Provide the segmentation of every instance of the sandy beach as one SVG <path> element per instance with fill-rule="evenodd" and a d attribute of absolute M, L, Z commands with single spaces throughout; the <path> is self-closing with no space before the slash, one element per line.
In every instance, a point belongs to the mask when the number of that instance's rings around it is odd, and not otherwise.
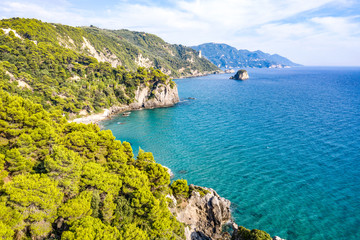
<path fill-rule="evenodd" d="M 69 122 L 84 123 L 84 124 L 95 123 L 95 124 L 99 122 L 108 118 L 111 114 L 111 113 L 110 109 L 103 109 L 103 112 L 101 113 L 93 114 L 79 118 L 73 119 L 74 120 L 69 120 Z"/>

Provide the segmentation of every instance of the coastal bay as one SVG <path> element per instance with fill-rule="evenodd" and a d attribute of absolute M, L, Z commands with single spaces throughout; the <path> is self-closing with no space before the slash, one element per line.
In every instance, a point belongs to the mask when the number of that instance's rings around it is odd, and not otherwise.
<path fill-rule="evenodd" d="M 286 239 L 356 239 L 358 231 L 359 194 L 360 196 L 358 166 L 360 138 L 357 133 L 359 129 L 359 68 L 295 68 L 291 69 L 247 69 L 252 80 L 245 82 L 229 81 L 230 74 L 208 76 L 177 81 L 181 102 L 172 108 L 135 111 L 128 117 L 121 116 L 102 123 L 104 127 L 111 130 L 118 139 L 130 142 L 135 152 L 140 147 L 146 151 L 153 151 L 156 161 L 171 168 L 177 178 L 187 179 L 189 183 L 213 188 L 223 197 L 231 200 L 234 217 L 237 223 L 251 229 L 258 228 Z"/>

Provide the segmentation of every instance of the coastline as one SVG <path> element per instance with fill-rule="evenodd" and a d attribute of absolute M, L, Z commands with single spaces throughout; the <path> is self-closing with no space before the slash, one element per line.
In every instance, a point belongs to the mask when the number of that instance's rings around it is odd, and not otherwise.
<path fill-rule="evenodd" d="M 130 109 L 126 108 L 116 107 L 117 108 L 122 108 L 117 111 L 114 111 L 114 107 L 110 107 L 109 109 L 103 109 L 103 112 L 99 113 L 93 113 L 79 118 L 75 118 L 71 120 L 68 120 L 69 123 L 73 122 L 78 123 L 91 124 L 89 123 L 97 124 L 101 121 L 111 118 L 111 116 L 119 114 L 128 110 Z"/>
<path fill-rule="evenodd" d="M 97 124 L 101 121 L 111 118 L 111 116 L 116 115 L 122 112 L 137 110 L 148 109 L 160 108 L 167 107 L 171 107 L 180 101 L 178 94 L 177 86 L 176 85 L 172 87 L 170 85 L 158 84 L 154 89 L 150 89 L 150 88 L 144 85 L 139 85 L 135 93 L 134 101 L 128 105 L 114 105 L 107 109 L 103 109 L 103 112 L 99 113 L 91 113 L 87 115 L 82 117 L 69 120 L 68 122 L 84 123 L 87 124 L 92 123 Z M 150 98 L 151 94 L 154 94 L 154 96 Z"/>
<path fill-rule="evenodd" d="M 182 203 L 183 207 L 178 209 L 169 207 L 169 209 L 172 213 L 177 215 L 177 220 L 188 225 L 185 228 L 185 236 L 186 240 L 192 240 L 194 235 L 199 240 L 205 240 L 209 236 L 215 240 L 225 239 L 228 240 L 241 240 L 242 231 L 250 231 L 250 230 L 240 227 L 235 223 L 232 217 L 231 205 L 231 201 L 218 195 L 214 189 L 198 186 L 190 185 L 191 189 L 195 187 L 206 190 L 208 193 L 201 197 L 198 192 L 194 190 L 189 199 Z M 103 109 L 103 112 L 91 114 L 83 117 L 67 121 L 72 122 L 88 124 L 92 123 L 99 125 L 99 122 L 128 111 L 168 107 L 172 107 L 177 103 L 170 105 L 165 105 L 153 107 L 135 107 L 130 105 L 118 106 L 114 106 L 107 109 Z M 235 234 L 232 238 L 225 232 L 221 232 L 224 226 L 230 227 Z M 174 179 L 174 174 L 170 168 L 162 165 L 170 175 L 170 179 Z M 267 236 L 273 240 L 286 240 L 276 236 Z M 261 233 L 268 234 L 260 230 L 254 230 Z M 171 200 L 175 196 L 169 196 Z M 215 228 L 218 231 L 212 232 Z M 206 209 L 202 208 L 207 205 Z M 175 201 L 175 207 L 177 204 L 175 199 Z"/>
<path fill-rule="evenodd" d="M 206 72 L 194 73 L 189 75 L 185 75 L 178 78 L 175 79 L 184 79 L 191 78 L 200 77 L 212 75 L 217 74 L 224 74 L 225 72 L 221 70 L 218 70 L 214 71 Z"/>
<path fill-rule="evenodd" d="M 108 109 L 103 109 L 103 112 L 99 113 L 93 113 L 79 118 L 75 118 L 67 121 L 70 123 L 74 122 L 77 123 L 91 124 L 89 123 L 97 124 L 102 121 L 109 119 L 114 116 L 118 115 L 124 112 L 131 111 L 148 109 L 161 108 L 165 108 L 174 106 L 177 103 L 169 105 L 164 105 L 153 107 L 133 107 L 130 105 L 117 106 L 113 106 Z"/>

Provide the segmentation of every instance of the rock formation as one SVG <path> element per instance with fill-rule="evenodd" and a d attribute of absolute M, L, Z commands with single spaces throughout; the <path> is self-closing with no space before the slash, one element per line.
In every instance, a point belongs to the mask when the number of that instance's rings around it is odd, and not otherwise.
<path fill-rule="evenodd" d="M 232 221 L 230 208 L 231 202 L 228 200 L 219 196 L 216 191 L 210 188 L 195 186 L 191 184 L 189 187 L 190 191 L 190 197 L 186 198 L 176 198 L 172 195 L 167 195 L 167 197 L 170 201 L 169 208 L 173 215 L 176 216 L 177 220 L 185 224 L 185 234 L 186 240 L 249 240 L 253 239 L 262 240 L 285 240 L 276 236 L 272 238 L 269 234 L 261 230 L 250 230 L 238 225 Z M 232 237 L 230 233 L 223 230 L 226 226 L 234 231 L 232 231 Z"/>
<path fill-rule="evenodd" d="M 104 112 L 99 114 L 93 114 L 72 120 L 69 122 L 86 123 L 84 124 L 92 123 L 96 123 L 112 116 L 121 112 L 142 109 L 147 109 L 172 106 L 178 102 L 179 102 L 178 90 L 176 85 L 170 86 L 170 84 L 166 85 L 161 83 L 158 83 L 151 88 L 145 85 L 144 84 L 138 87 L 135 93 L 134 102 L 129 105 L 117 105 L 113 106 L 108 109 L 104 109 Z M 87 112 L 86 110 L 84 116 Z"/>
<path fill-rule="evenodd" d="M 135 93 L 135 98 L 134 102 L 130 104 L 130 109 L 139 109 L 144 108 L 148 109 L 152 108 L 172 106 L 179 101 L 177 86 L 175 84 L 172 88 L 170 85 L 166 85 L 159 83 L 151 89 L 144 85 L 139 86 Z"/>
<path fill-rule="evenodd" d="M 223 225 L 231 221 L 230 201 L 219 196 L 213 189 L 202 187 L 197 187 L 191 184 L 189 189 L 193 189 L 189 198 L 178 203 L 174 202 L 174 208 L 170 209 L 176 216 L 179 221 L 186 224 L 185 232 L 186 240 L 205 240 L 230 239 L 230 235 L 222 230 Z M 196 189 L 202 189 L 199 191 Z"/>
<path fill-rule="evenodd" d="M 239 71 L 233 76 L 229 78 L 231 79 L 238 80 L 245 80 L 249 79 L 249 76 L 246 70 L 242 69 L 241 70 L 237 70 Z"/>

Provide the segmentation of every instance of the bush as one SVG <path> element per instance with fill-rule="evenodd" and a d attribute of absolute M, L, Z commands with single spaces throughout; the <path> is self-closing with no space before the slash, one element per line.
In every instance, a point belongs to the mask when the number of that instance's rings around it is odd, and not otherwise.
<path fill-rule="evenodd" d="M 189 196 L 189 187 L 187 181 L 183 179 L 178 179 L 171 184 L 171 188 L 175 196 L 179 198 L 180 197 L 188 198 Z"/>
<path fill-rule="evenodd" d="M 247 229 L 244 227 L 240 226 L 234 233 L 232 237 L 232 240 L 272 240 L 271 236 L 269 234 L 264 231 L 256 229 L 251 230 Z"/>

